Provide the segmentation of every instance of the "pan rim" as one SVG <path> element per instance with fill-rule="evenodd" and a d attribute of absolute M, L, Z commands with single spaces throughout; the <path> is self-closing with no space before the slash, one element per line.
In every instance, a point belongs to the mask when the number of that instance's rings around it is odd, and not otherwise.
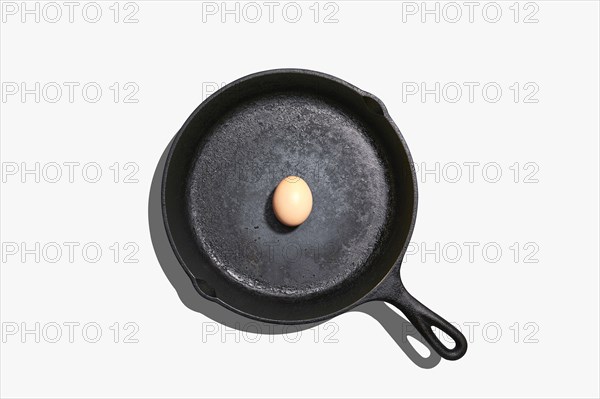
<path fill-rule="evenodd" d="M 171 141 L 162 174 L 161 185 L 161 208 L 165 230 L 170 245 L 178 261 L 190 279 L 197 292 L 203 297 L 245 317 L 262 322 L 287 325 L 309 324 L 327 320 L 350 310 L 363 303 L 378 299 L 377 294 L 378 288 L 394 273 L 399 273 L 400 267 L 415 227 L 418 204 L 418 189 L 415 169 L 411 153 L 401 132 L 389 114 L 386 107 L 380 99 L 370 93 L 365 91 L 338 77 L 321 72 L 307 69 L 295 68 L 278 68 L 253 73 L 235 80 L 219 89 L 197 106 L 183 124 Z M 374 100 L 382 110 L 382 115 L 392 128 L 399 140 L 407 157 L 409 163 L 410 177 L 413 188 L 413 207 L 406 237 L 396 261 L 390 267 L 388 271 L 372 289 L 361 298 L 350 304 L 327 314 L 315 317 L 303 319 L 275 319 L 249 313 L 233 306 L 219 298 L 208 295 L 197 286 L 196 278 L 184 261 L 178 249 L 172 233 L 168 218 L 166 200 L 166 191 L 168 171 L 178 143 L 182 136 L 196 116 L 222 93 L 242 83 L 255 79 L 278 74 L 292 74 L 309 75 L 328 80 L 352 90 L 362 96 Z"/>

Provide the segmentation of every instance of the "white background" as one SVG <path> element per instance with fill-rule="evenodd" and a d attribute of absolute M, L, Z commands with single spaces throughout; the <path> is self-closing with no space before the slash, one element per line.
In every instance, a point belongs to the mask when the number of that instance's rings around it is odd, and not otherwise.
<path fill-rule="evenodd" d="M 58 2 L 63 17 L 55 23 L 56 9 L 39 2 L 2 2 L 1 51 L 2 264 L 1 269 L 1 393 L 3 397 L 182 397 L 287 396 L 474 397 L 599 397 L 598 133 L 599 5 L 594 1 L 556 1 L 477 3 L 470 23 L 467 5 L 427 2 L 428 9 L 438 8 L 440 16 L 421 14 L 423 3 L 340 1 L 328 4 L 298 3 L 303 15 L 294 23 L 296 5 L 279 1 L 269 22 L 268 6 L 258 1 L 263 17 L 255 23 L 255 10 L 238 3 L 238 13 L 222 15 L 222 3 L 139 1 L 129 4 L 100 1 L 101 19 L 94 24 L 95 8 L 79 1 L 69 22 L 68 7 Z M 185 307 L 157 261 L 148 227 L 148 197 L 155 168 L 169 141 L 210 88 L 257 71 L 281 67 L 309 68 L 335 75 L 381 98 L 404 135 L 417 165 L 440 172 L 421 175 L 419 214 L 410 255 L 403 267 L 404 284 L 416 297 L 469 334 L 470 347 L 464 359 L 425 369 L 414 364 L 376 320 L 358 311 L 343 315 L 326 324 L 291 336 L 241 334 Z M 82 95 L 81 88 L 92 81 L 103 93 L 96 103 Z M 434 88 L 440 82 L 440 98 L 408 94 L 412 87 Z M 93 168 L 82 174 L 83 165 L 97 163 L 103 174 L 95 184 Z M 79 162 L 71 183 L 64 162 Z M 63 255 L 53 263 L 55 253 L 47 243 L 63 246 Z M 464 81 L 477 83 L 471 102 Z M 136 263 L 125 262 L 123 257 L 137 248 Z M 65 82 L 77 82 L 71 103 Z M 70 260 L 64 242 L 78 243 Z M 56 84 L 63 87 L 62 97 L 53 104 Z M 55 163 L 61 165 L 62 177 L 54 184 Z M 99 261 L 91 262 L 96 245 L 103 250 Z M 85 243 L 93 243 L 87 259 L 81 254 Z M 466 163 L 478 163 L 470 180 Z M 66 323 L 78 323 L 70 340 Z M 454 103 L 456 85 L 463 88 L 462 97 Z M 464 242 L 476 242 L 472 258 Z M 116 241 L 120 248 L 118 260 L 110 248 Z M 490 82 L 492 87 L 485 98 L 481 88 Z M 35 82 L 40 82 L 39 103 L 35 97 Z M 39 15 L 23 13 L 23 7 L 39 11 Z M 139 168 L 133 177 L 126 184 L 125 175 Z M 495 103 L 494 86 L 503 90 Z M 115 184 L 114 162 L 121 171 Z M 22 175 L 23 168 L 36 169 L 40 171 Z M 138 90 L 131 98 L 125 103 L 123 95 Z M 121 94 L 115 103 L 115 81 Z M 94 327 L 103 333 L 96 343 Z M 457 5 L 463 16 L 455 23 Z M 461 177 L 456 181 L 456 165 L 460 165 Z M 21 96 L 23 86 L 34 93 Z M 494 24 L 497 7 L 503 12 Z"/>

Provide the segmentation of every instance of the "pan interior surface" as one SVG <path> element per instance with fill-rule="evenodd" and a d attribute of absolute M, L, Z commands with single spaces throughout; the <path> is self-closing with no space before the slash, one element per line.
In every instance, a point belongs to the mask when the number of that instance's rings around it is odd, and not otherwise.
<path fill-rule="evenodd" d="M 241 104 L 213 126 L 198 155 L 190 176 L 187 202 L 191 225 L 198 243 L 209 256 L 214 264 L 228 277 L 263 294 L 279 296 L 304 296 L 335 289 L 337 285 L 358 276 L 379 242 L 385 226 L 390 205 L 386 169 L 362 126 L 341 110 L 319 98 L 301 93 L 279 93 L 261 97 Z M 286 227 L 276 220 L 272 208 L 273 190 L 282 179 L 291 175 L 300 176 L 307 182 L 313 194 L 313 210 L 307 221 L 295 228 Z"/>
<path fill-rule="evenodd" d="M 200 123 L 189 122 L 176 146 L 189 145 L 187 149 L 179 149 L 180 159 L 168 172 L 183 182 L 171 191 L 166 187 L 166 208 L 180 207 L 170 218 L 170 230 L 180 255 L 199 289 L 241 312 L 258 318 L 290 321 L 316 318 L 348 306 L 372 289 L 385 275 L 396 259 L 410 229 L 413 192 L 394 171 L 407 155 L 390 144 L 399 138 L 367 101 L 348 102 L 326 90 L 315 90 L 314 85 L 295 84 L 290 88 L 281 83 L 265 89 L 243 91 L 245 96 L 224 96 L 215 103 L 223 110 Z M 290 228 L 279 223 L 273 214 L 272 199 L 274 189 L 283 178 L 292 175 L 301 176 L 308 184 L 313 194 L 313 209 L 307 220 L 298 227 Z"/>

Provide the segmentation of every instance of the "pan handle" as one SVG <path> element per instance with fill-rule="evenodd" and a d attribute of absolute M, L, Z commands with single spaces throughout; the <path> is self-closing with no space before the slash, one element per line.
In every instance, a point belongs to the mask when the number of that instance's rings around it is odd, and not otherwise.
<path fill-rule="evenodd" d="M 424 338 L 439 355 L 448 360 L 456 360 L 462 357 L 466 353 L 467 347 L 467 341 L 463 334 L 455 327 L 450 323 L 428 308 L 411 295 L 404 287 L 400 279 L 399 268 L 395 268 L 392 272 L 378 289 L 374 299 L 382 300 L 393 305 L 403 313 L 415 327 Z M 431 328 L 436 327 L 451 337 L 455 341 L 455 346 L 451 349 L 445 346 L 436 335 Z"/>

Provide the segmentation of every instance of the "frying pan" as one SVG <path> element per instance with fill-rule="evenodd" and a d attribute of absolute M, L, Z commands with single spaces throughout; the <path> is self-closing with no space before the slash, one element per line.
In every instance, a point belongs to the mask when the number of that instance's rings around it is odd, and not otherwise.
<path fill-rule="evenodd" d="M 175 254 L 197 290 L 202 296 L 242 315 L 262 321 L 283 324 L 312 323 L 331 318 L 368 301 L 384 301 L 400 309 L 436 352 L 450 361 L 462 357 L 467 349 L 466 339 L 455 327 L 412 297 L 404 287 L 400 277 L 400 267 L 415 224 L 417 205 L 417 183 L 410 153 L 403 137 L 380 100 L 342 80 L 319 72 L 295 69 L 281 69 L 261 72 L 242 78 L 224 87 L 205 100 L 192 114 L 175 137 L 166 160 L 161 192 L 163 216 L 168 237 Z M 295 229 L 277 222 L 272 209 L 273 190 L 282 179 L 290 175 L 300 176 L 309 184 L 313 195 L 313 209 L 308 219 Z M 435 326 L 455 340 L 454 348 L 446 348 L 431 328 Z"/>

